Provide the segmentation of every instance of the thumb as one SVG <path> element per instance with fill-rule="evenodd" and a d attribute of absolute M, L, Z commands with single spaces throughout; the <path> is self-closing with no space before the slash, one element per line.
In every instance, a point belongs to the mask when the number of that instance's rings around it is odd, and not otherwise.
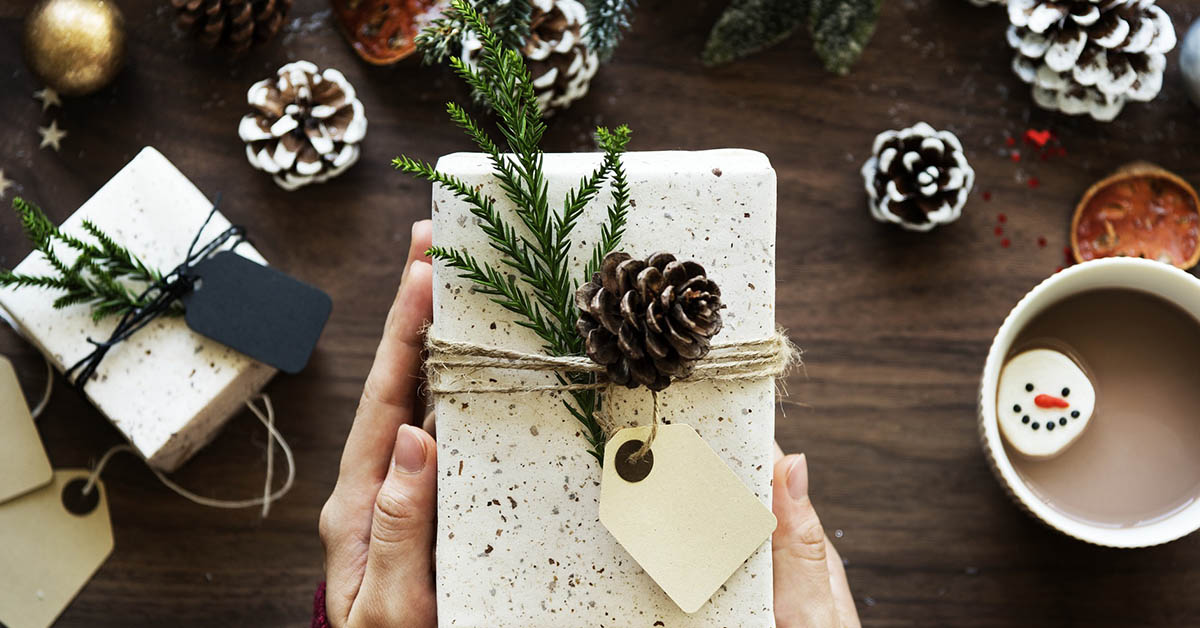
<path fill-rule="evenodd" d="M 825 536 L 821 524 L 808 495 L 808 471 L 806 457 L 801 454 L 786 456 L 776 462 L 774 469 L 773 511 L 779 521 L 772 542 L 776 623 L 781 628 L 836 628 L 838 622 L 827 563 L 827 549 Z"/>
<path fill-rule="evenodd" d="M 410 425 L 403 425 L 398 429 L 391 466 L 376 497 L 363 583 L 350 614 L 350 625 L 420 627 L 436 625 L 436 617 L 432 563 L 436 508 L 436 445 L 430 434 Z"/>

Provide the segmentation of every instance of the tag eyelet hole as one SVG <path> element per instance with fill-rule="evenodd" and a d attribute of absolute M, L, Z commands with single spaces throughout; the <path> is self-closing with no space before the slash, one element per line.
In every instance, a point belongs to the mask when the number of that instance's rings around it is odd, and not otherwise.
<path fill-rule="evenodd" d="M 83 478 L 77 478 L 65 485 L 62 491 L 61 498 L 64 508 L 69 512 L 78 516 L 86 516 L 95 510 L 99 503 L 100 491 L 98 485 L 93 487 L 90 493 L 84 495 L 83 490 L 87 484 L 87 480 Z"/>
<path fill-rule="evenodd" d="M 631 440 L 622 444 L 618 450 L 614 462 L 616 472 L 625 482 L 636 483 L 641 481 L 649 475 L 653 467 L 653 450 L 649 451 L 639 460 L 635 462 L 630 460 L 631 456 L 644 446 L 642 440 Z"/>

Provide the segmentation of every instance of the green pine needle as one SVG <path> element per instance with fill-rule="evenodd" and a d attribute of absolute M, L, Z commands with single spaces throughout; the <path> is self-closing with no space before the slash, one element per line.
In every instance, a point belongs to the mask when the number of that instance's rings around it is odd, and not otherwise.
<path fill-rule="evenodd" d="M 151 300 L 152 295 L 139 299 L 140 293 L 146 286 L 161 281 L 162 273 L 148 266 L 90 221 L 83 221 L 82 227 L 97 243 L 91 243 L 62 232 L 37 206 L 18 197 L 12 203 L 27 238 L 54 270 L 57 275 L 32 275 L 18 274 L 0 268 L 0 286 L 54 290 L 66 293 L 54 299 L 53 307 L 60 309 L 76 305 L 90 305 L 93 320 L 98 321 L 111 316 L 119 316 L 144 306 Z M 75 250 L 78 255 L 71 264 L 64 263 L 55 248 L 55 242 Z M 167 314 L 182 315 L 182 306 L 176 303 Z M 142 285 L 135 293 L 130 283 Z"/>
<path fill-rule="evenodd" d="M 497 115 L 501 141 L 497 141 L 462 107 L 451 102 L 446 109 L 451 120 L 487 155 L 505 198 L 513 204 L 516 221 L 511 223 L 496 209 L 496 200 L 456 177 L 439 171 L 427 162 L 400 155 L 392 161 L 396 169 L 440 186 L 465 203 L 495 250 L 501 253 L 503 270 L 478 259 L 465 250 L 434 246 L 427 254 L 455 270 L 498 305 L 520 317 L 516 323 L 533 331 L 543 343 L 542 349 L 553 355 L 582 355 L 584 344 L 574 328 L 579 316 L 573 297 L 581 279 L 571 277 L 569 260 L 573 248 L 571 234 L 582 214 L 606 185 L 611 186 L 612 202 L 582 280 L 587 282 L 601 259 L 620 244 L 629 207 L 629 192 L 621 157 L 632 135 L 627 127 L 597 129 L 596 142 L 605 155 L 602 164 L 565 195 L 559 210 L 552 210 L 540 144 L 546 128 L 523 57 L 507 33 L 512 32 L 514 22 L 497 31 L 495 14 L 488 20 L 468 0 L 454 0 L 438 28 L 476 33 L 484 45 L 476 68 L 451 55 L 449 62 L 457 74 L 482 97 L 484 104 Z M 601 401 L 595 390 L 574 391 L 562 403 L 584 427 L 590 453 L 602 462 L 606 435 L 594 415 Z M 595 375 L 574 373 L 558 377 L 561 383 L 595 383 Z M 427 60 L 446 57 L 428 54 L 437 48 L 426 48 Z M 511 5 L 528 5 L 514 0 Z"/>

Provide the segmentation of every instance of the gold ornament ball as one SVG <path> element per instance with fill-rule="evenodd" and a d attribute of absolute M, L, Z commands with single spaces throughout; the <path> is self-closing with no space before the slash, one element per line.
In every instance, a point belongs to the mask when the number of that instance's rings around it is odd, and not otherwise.
<path fill-rule="evenodd" d="M 94 92 L 108 84 L 121 68 L 124 59 L 126 40 L 124 17 L 111 0 L 42 0 L 31 11 L 26 19 L 23 43 L 26 57 L 34 73 L 49 86 L 64 95 L 82 95 Z"/>

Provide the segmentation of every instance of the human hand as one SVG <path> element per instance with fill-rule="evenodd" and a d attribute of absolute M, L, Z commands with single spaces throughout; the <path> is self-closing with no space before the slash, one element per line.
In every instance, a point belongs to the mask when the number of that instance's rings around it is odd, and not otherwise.
<path fill-rule="evenodd" d="M 343 453 L 337 483 L 320 516 L 320 534 L 326 550 L 326 616 L 332 628 L 422 628 L 436 626 L 436 605 L 432 567 L 436 502 L 436 447 L 432 437 L 414 424 L 423 416 L 419 391 L 423 347 L 422 326 L 432 318 L 432 265 L 424 252 L 431 246 L 432 224 L 427 220 L 414 224 L 408 259 L 397 296 L 392 306 Z"/>
<path fill-rule="evenodd" d="M 777 443 L 776 447 L 773 486 L 773 509 L 778 521 L 772 544 L 773 558 L 775 618 L 778 628 L 860 628 L 860 623 L 841 558 L 825 534 L 808 494 L 809 478 L 805 454 L 784 456 Z"/>

